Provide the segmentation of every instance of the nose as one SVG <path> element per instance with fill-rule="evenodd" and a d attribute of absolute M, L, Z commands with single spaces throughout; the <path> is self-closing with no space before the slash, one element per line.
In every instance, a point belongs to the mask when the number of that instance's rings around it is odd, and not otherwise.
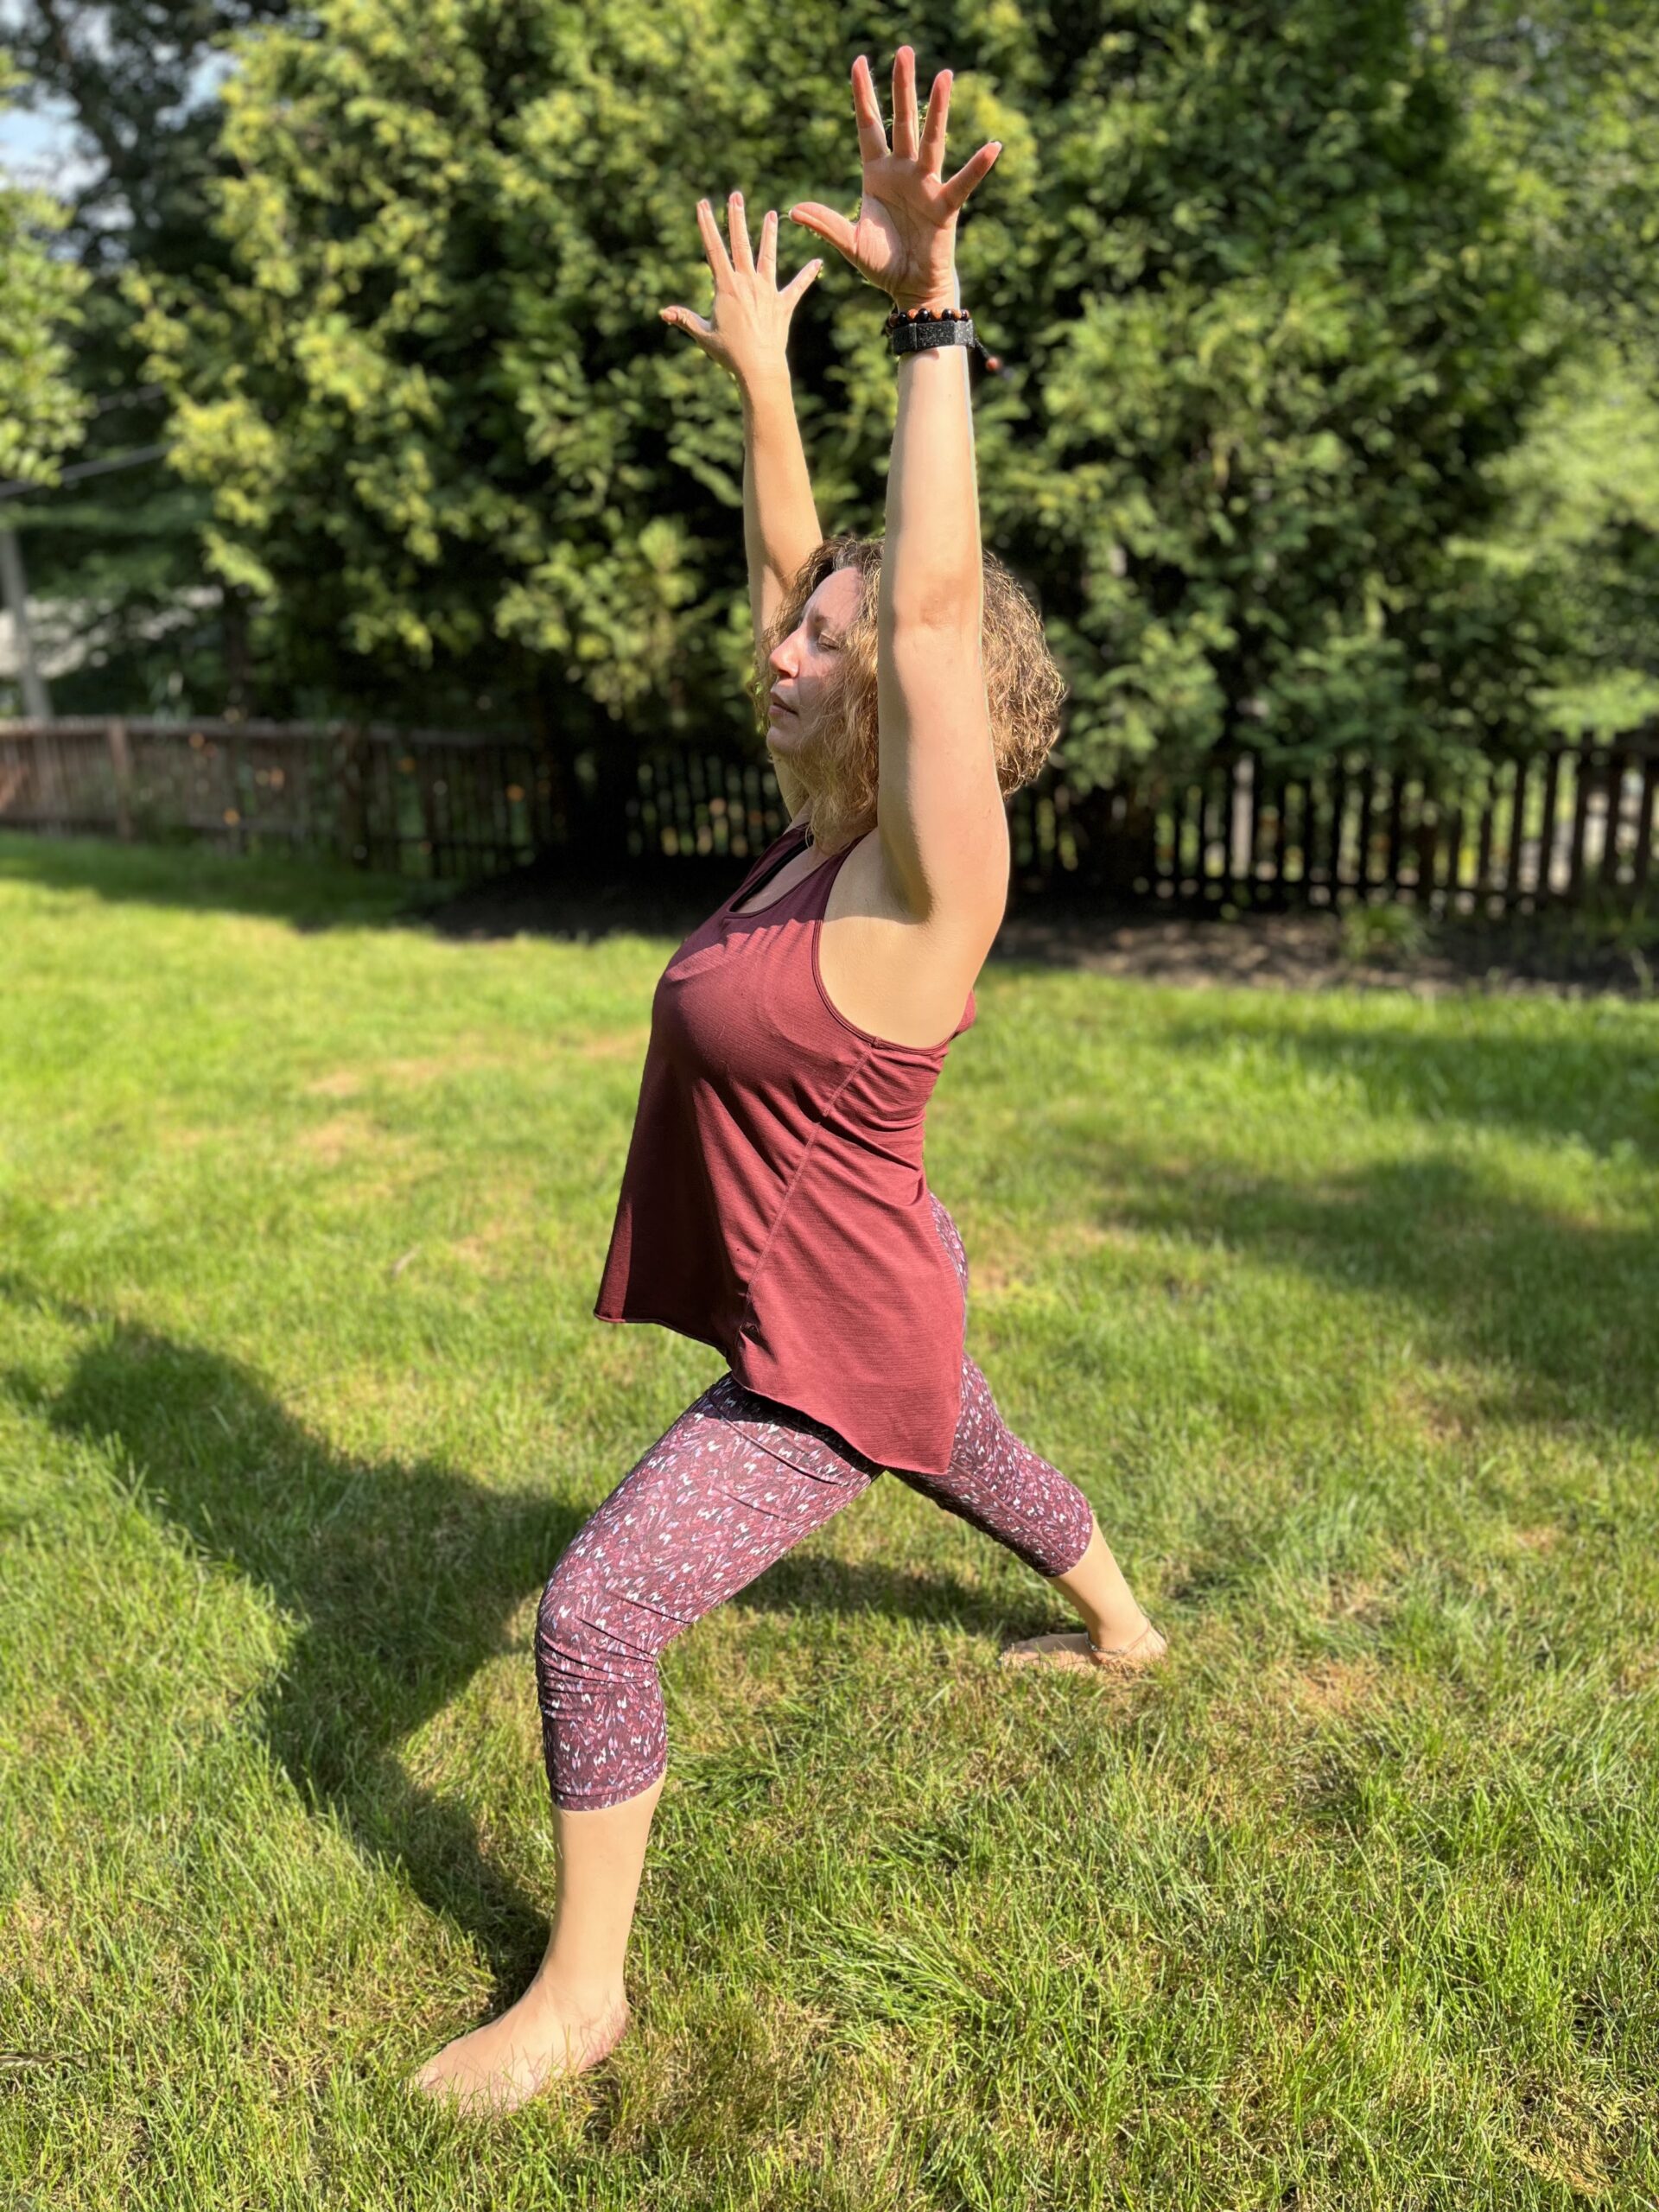
<path fill-rule="evenodd" d="M 773 651 L 770 657 L 770 666 L 776 676 L 787 678 L 795 673 L 794 654 L 798 632 L 787 635 Z"/>

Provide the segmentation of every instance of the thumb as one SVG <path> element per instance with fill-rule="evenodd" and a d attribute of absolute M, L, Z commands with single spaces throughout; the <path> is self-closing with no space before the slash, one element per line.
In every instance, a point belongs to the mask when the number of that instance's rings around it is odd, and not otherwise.
<path fill-rule="evenodd" d="M 713 325 L 689 308 L 676 304 L 664 307 L 658 310 L 660 319 L 685 330 L 695 337 L 712 334 Z"/>
<path fill-rule="evenodd" d="M 821 203 L 803 201 L 790 209 L 791 219 L 810 230 L 851 259 L 855 234 L 855 226 L 845 216 Z"/>

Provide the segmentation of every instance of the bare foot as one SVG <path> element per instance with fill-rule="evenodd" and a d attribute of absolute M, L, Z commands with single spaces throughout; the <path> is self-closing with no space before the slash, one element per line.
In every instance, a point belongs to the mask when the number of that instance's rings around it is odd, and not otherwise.
<path fill-rule="evenodd" d="M 411 2078 L 409 2086 L 453 2104 L 463 2115 L 515 2111 L 552 2080 L 587 2071 L 607 2056 L 626 2031 L 631 2016 L 625 1999 L 596 2019 L 572 2019 L 531 1987 L 528 1993 L 499 2018 L 447 2044 Z"/>
<path fill-rule="evenodd" d="M 1107 1651 L 1095 1646 L 1086 1630 L 1049 1632 L 1019 1640 L 1006 1646 L 999 1656 L 1001 1664 L 1044 1663 L 1088 1671 L 1098 1669 L 1121 1673 L 1136 1673 L 1156 1662 L 1168 1648 L 1165 1637 L 1148 1620 L 1126 1644 Z"/>

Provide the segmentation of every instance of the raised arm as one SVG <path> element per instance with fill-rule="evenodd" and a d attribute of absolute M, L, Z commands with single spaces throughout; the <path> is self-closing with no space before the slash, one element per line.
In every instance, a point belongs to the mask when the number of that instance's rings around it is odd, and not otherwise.
<path fill-rule="evenodd" d="M 1007 823 L 998 781 L 982 662 L 982 563 L 966 348 L 950 345 L 899 357 L 897 419 L 887 482 L 887 531 L 879 600 L 879 723 L 878 826 L 890 878 L 918 918 L 944 918 L 970 931 L 993 937 L 1006 903 L 1008 858 Z M 959 210 L 998 157 L 1000 142 L 988 142 L 949 181 L 942 179 L 950 72 L 935 77 L 925 124 L 918 130 L 913 50 L 900 47 L 894 63 L 893 146 L 889 151 L 868 60 L 860 56 L 852 73 L 864 193 L 856 225 L 818 203 L 801 203 L 791 214 L 838 249 L 900 308 L 960 307 L 954 244 Z"/>
<path fill-rule="evenodd" d="M 697 219 L 715 287 L 712 315 L 709 320 L 678 304 L 659 309 L 662 319 L 688 332 L 706 353 L 734 375 L 741 394 L 744 429 L 744 523 L 751 605 L 758 663 L 765 666 L 764 637 L 790 582 L 820 542 L 820 528 L 796 416 L 787 353 L 788 330 L 797 302 L 823 268 L 822 259 L 809 263 L 781 291 L 776 284 L 777 212 L 769 210 L 763 219 L 758 261 L 753 252 L 741 192 L 728 198 L 729 256 L 708 200 L 698 202 Z"/>

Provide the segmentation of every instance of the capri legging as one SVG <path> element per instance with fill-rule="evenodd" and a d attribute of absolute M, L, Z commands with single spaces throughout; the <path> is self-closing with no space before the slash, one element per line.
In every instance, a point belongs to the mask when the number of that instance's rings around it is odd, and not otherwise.
<path fill-rule="evenodd" d="M 743 1587 L 868 1487 L 883 1470 L 828 1426 L 744 1386 L 728 1370 L 681 1414 L 595 1510 L 560 1557 L 538 1605 L 536 1656 L 545 1761 L 554 1802 L 563 1809 L 598 1809 L 646 1789 L 665 1770 L 668 1739 L 658 1657 L 673 1637 Z M 961 1410 L 949 1469 L 938 1476 L 893 1469 L 901 1480 L 1002 1542 L 1040 1574 L 1054 1578 L 1077 1564 L 1093 1535 L 1093 1511 L 1079 1489 L 1007 1428 L 982 1371 L 963 1349 Z M 967 1257 L 952 1217 L 934 1196 L 934 1217 L 967 1296 Z"/>

